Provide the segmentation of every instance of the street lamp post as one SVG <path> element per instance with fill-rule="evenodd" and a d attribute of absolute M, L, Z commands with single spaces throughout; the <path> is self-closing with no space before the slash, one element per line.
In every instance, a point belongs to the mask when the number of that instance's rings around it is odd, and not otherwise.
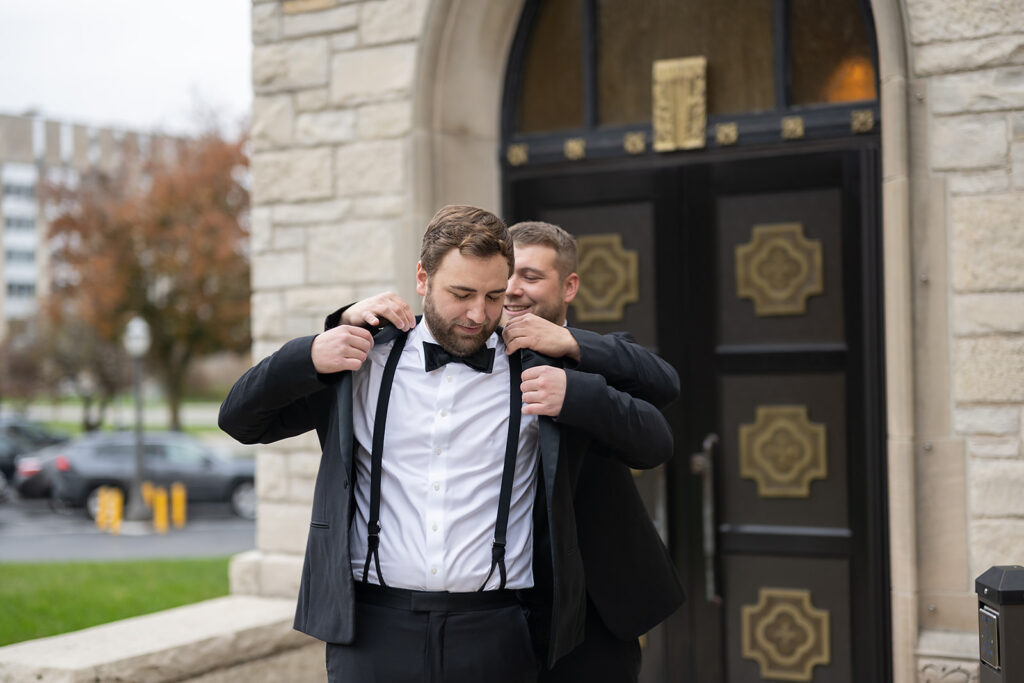
<path fill-rule="evenodd" d="M 134 469 L 131 490 L 128 494 L 128 503 L 125 515 L 126 520 L 141 520 L 146 518 L 146 511 L 142 498 L 141 487 L 144 471 L 143 420 L 142 381 L 143 367 L 143 359 L 150 346 L 151 340 L 149 326 L 143 318 L 135 316 L 128 322 L 124 338 L 124 347 L 133 360 L 135 416 L 135 440 Z"/>

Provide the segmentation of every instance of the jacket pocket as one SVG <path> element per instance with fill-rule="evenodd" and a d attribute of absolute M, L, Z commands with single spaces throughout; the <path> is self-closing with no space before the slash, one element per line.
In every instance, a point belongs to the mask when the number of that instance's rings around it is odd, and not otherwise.
<path fill-rule="evenodd" d="M 324 529 L 330 529 L 330 524 L 326 522 L 315 521 L 311 521 L 309 525 L 313 528 Z"/>

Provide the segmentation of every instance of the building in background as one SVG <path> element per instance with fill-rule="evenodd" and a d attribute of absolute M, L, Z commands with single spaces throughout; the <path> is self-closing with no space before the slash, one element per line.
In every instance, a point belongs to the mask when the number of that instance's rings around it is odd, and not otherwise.
<path fill-rule="evenodd" d="M 11 322 L 31 320 L 39 310 L 39 302 L 46 296 L 50 279 L 49 261 L 46 240 L 49 213 L 43 197 L 45 183 L 74 185 L 81 173 L 96 168 L 111 174 L 127 171 L 128 177 L 137 176 L 142 170 L 142 160 L 154 149 L 173 155 L 175 138 L 47 120 L 36 116 L 0 115 L 0 216 L 0 241 L 3 247 L 0 264 L 3 285 L 0 289 L 0 338 L 5 337 Z"/>

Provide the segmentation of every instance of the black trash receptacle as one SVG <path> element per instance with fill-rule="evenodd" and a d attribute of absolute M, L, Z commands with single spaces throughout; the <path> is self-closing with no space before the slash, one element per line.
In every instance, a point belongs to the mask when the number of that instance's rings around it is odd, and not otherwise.
<path fill-rule="evenodd" d="M 1009 566 L 993 566 L 976 579 L 976 590 L 979 602 L 980 674 L 980 683 L 1024 683 L 1024 567 L 1013 565 Z"/>

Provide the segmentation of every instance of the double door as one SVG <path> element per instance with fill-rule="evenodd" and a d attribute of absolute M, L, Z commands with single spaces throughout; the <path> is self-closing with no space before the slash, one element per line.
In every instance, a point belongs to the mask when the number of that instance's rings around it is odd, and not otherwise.
<path fill-rule="evenodd" d="M 507 179 L 506 200 L 513 220 L 540 219 L 561 225 L 579 238 L 581 291 L 570 311 L 570 324 L 600 331 L 629 330 L 639 342 L 657 351 L 678 369 L 684 393 L 666 412 L 675 431 L 676 455 L 666 467 L 638 474 L 635 479 L 684 579 L 689 599 L 679 612 L 645 638 L 643 680 L 724 683 L 773 680 L 848 683 L 888 679 L 889 661 L 880 240 L 877 189 L 878 152 L 870 140 L 790 153 L 675 162 L 613 164 Z"/>

